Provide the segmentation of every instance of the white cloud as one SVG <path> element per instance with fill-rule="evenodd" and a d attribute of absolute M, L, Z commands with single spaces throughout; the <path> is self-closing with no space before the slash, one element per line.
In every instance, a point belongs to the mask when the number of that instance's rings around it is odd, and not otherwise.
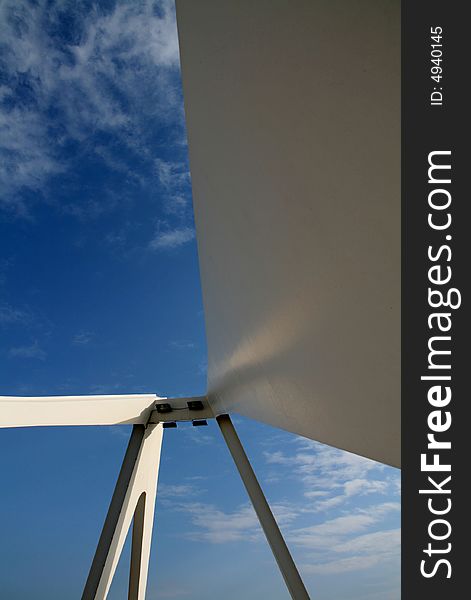
<path fill-rule="evenodd" d="M 183 427 L 182 432 L 186 437 L 190 438 L 191 442 L 197 444 L 201 446 L 207 446 L 214 445 L 215 440 L 213 436 L 208 434 L 204 433 L 205 428 L 199 427 L 195 427 L 191 426 L 189 427 Z"/>
<path fill-rule="evenodd" d="M 368 569 L 382 563 L 394 561 L 398 562 L 400 554 L 400 529 L 382 529 L 371 531 L 381 525 L 387 515 L 400 510 L 400 504 L 389 502 L 371 506 L 368 510 L 358 510 L 348 515 L 343 515 L 320 524 L 291 531 L 288 537 L 291 543 L 312 552 L 309 562 L 303 565 L 303 570 L 307 573 L 325 575 L 364 570 Z M 346 555 L 339 558 L 342 554 Z"/>
<path fill-rule="evenodd" d="M 297 553 L 304 556 L 303 570 L 307 573 L 330 575 L 343 572 L 364 570 L 388 561 L 398 560 L 400 549 L 400 529 L 377 529 L 383 524 L 384 518 L 399 511 L 400 505 L 392 501 L 370 506 L 367 511 L 358 509 L 350 514 L 339 516 L 314 525 L 300 528 L 292 527 L 300 518 L 306 516 L 303 510 L 296 508 L 293 504 L 273 503 L 272 508 L 275 516 L 290 544 L 297 548 Z M 204 541 L 214 544 L 247 542 L 251 543 L 263 541 L 263 534 L 253 508 L 249 505 L 243 505 L 232 511 L 223 510 L 211 504 L 197 503 L 185 503 L 177 504 L 173 502 L 171 507 L 188 515 L 195 529 L 188 534 L 188 538 L 195 541 Z M 173 491 L 175 498 L 186 495 L 186 485 L 169 487 L 169 496 Z"/>
<path fill-rule="evenodd" d="M 24 0 L 7 0 L 0 5 L 0 22 L 5 75 L 0 92 L 0 200 L 5 207 L 28 216 L 28 207 L 18 196 L 22 190 L 43 191 L 50 178 L 72 167 L 66 151 L 72 142 L 82 152 L 93 152 L 92 140 L 97 132 L 114 135 L 140 160 L 152 165 L 155 159 L 155 143 L 151 138 L 152 124 L 176 124 L 175 139 L 180 139 L 183 126 L 183 112 L 179 89 L 174 81 L 179 67 L 178 42 L 173 2 L 165 0 L 157 6 L 150 0 L 138 2 L 119 0 L 109 11 L 101 5 L 90 8 L 88 4 L 70 0 L 51 5 L 42 1 L 33 4 Z M 127 165 L 97 143 L 97 153 L 112 169 L 125 170 Z M 69 38 L 61 38 L 56 34 L 65 18 L 72 26 Z M 129 178 L 140 179 L 128 168 Z"/>
<path fill-rule="evenodd" d="M 312 556 L 312 562 L 303 566 L 306 573 L 326 575 L 364 570 L 385 562 L 394 561 L 398 562 L 400 557 L 400 529 L 393 529 L 364 534 L 331 546 L 328 556 L 330 560 L 321 559 L 317 556 Z M 351 555 L 341 558 L 335 558 L 334 553 L 339 554 L 343 553 Z"/>
<path fill-rule="evenodd" d="M 193 503 L 180 505 L 175 508 L 190 515 L 193 524 L 198 529 L 189 534 L 190 539 L 197 540 L 204 540 L 216 544 L 235 542 L 252 542 L 262 540 L 263 534 L 257 517 L 251 505 L 243 505 L 232 511 L 223 511 L 210 504 Z M 297 518 L 298 512 L 289 505 L 276 503 L 271 506 L 278 523 L 282 526 L 287 526 Z"/>
<path fill-rule="evenodd" d="M 183 509 L 191 515 L 193 524 L 200 530 L 191 534 L 192 539 L 202 539 L 214 543 L 223 543 L 241 541 L 252 541 L 257 538 L 259 534 L 258 530 L 259 526 L 257 518 L 251 506 L 244 506 L 233 512 L 225 512 L 216 508 L 215 506 L 202 504 L 196 504 L 192 505 L 188 505 Z"/>
<path fill-rule="evenodd" d="M 279 450 L 279 443 L 273 443 L 275 450 L 264 453 L 269 469 L 276 469 L 282 480 L 294 479 L 304 490 L 304 497 L 311 501 L 308 506 L 304 505 L 301 511 L 303 526 L 299 527 L 296 522 L 289 527 L 286 535 L 288 540 L 302 557 L 303 571 L 310 574 L 332 576 L 337 574 L 371 569 L 387 563 L 394 564 L 394 569 L 398 568 L 400 549 L 400 530 L 394 527 L 398 522 L 399 502 L 379 501 L 382 497 L 388 500 L 397 495 L 399 474 L 395 471 L 375 462 L 328 446 L 302 439 L 296 439 L 291 448 L 285 444 L 283 450 Z"/>
<path fill-rule="evenodd" d="M 30 320 L 30 315 L 25 311 L 12 306 L 8 304 L 2 304 L 0 307 L 0 325 L 4 326 L 14 324 L 24 323 Z"/>
<path fill-rule="evenodd" d="M 193 496 L 201 492 L 192 485 L 186 484 L 175 485 L 165 484 L 159 484 L 158 488 L 158 492 L 159 498 L 179 498 L 184 497 Z"/>
<path fill-rule="evenodd" d="M 170 347 L 177 350 L 188 350 L 196 348 L 196 344 L 193 342 L 186 340 L 174 340 L 169 343 Z"/>
<path fill-rule="evenodd" d="M 191 180 L 188 168 L 185 162 L 171 161 L 167 161 L 157 158 L 154 162 L 154 167 L 163 191 L 161 194 L 164 211 L 171 217 L 176 217 L 184 221 L 188 221 L 191 214 L 191 206 L 189 200 L 191 195 L 190 186 Z"/>
<path fill-rule="evenodd" d="M 317 548 L 326 546 L 331 547 L 336 543 L 340 543 L 344 536 L 358 533 L 382 521 L 388 513 L 400 511 L 400 507 L 399 503 L 384 503 L 371 506 L 366 510 L 357 510 L 349 514 L 336 517 L 315 525 L 290 531 L 290 539 L 295 543 L 299 545 Z"/>
<path fill-rule="evenodd" d="M 371 515 L 357 513 L 348 515 L 341 516 L 328 520 L 323 523 L 294 530 L 289 533 L 289 538 L 292 543 L 315 550 L 322 548 L 325 549 L 331 548 L 333 544 L 340 543 L 343 537 L 363 531 L 378 521 Z"/>
<path fill-rule="evenodd" d="M 345 482 L 344 486 L 345 494 L 348 497 L 355 495 L 364 495 L 373 493 L 384 494 L 388 487 L 388 482 L 383 480 L 354 479 Z"/>
<path fill-rule="evenodd" d="M 311 564 L 305 565 L 303 570 L 307 573 L 310 573 L 322 575 L 330 575 L 348 572 L 365 570 L 377 565 L 379 563 L 384 561 L 384 555 L 378 555 L 360 556 L 352 556 L 327 562 L 321 562 L 318 564 Z"/>
<path fill-rule="evenodd" d="M 84 346 L 89 344 L 92 340 L 94 336 L 94 333 L 89 331 L 81 331 L 79 332 L 73 336 L 72 340 L 72 344 L 78 346 Z"/>
<path fill-rule="evenodd" d="M 25 346 L 14 347 L 9 350 L 9 356 L 15 358 L 23 358 L 27 359 L 30 358 L 42 360 L 45 360 L 47 355 L 45 351 L 42 349 L 37 340 L 32 343 L 32 344 Z"/>
<path fill-rule="evenodd" d="M 158 250 L 175 249 L 191 241 L 195 238 L 195 233 L 194 229 L 186 226 L 173 229 L 168 229 L 162 230 L 161 226 L 159 225 L 155 234 L 149 245 L 152 250 Z"/>
<path fill-rule="evenodd" d="M 173 190 L 182 186 L 188 183 L 190 179 L 189 171 L 183 163 L 172 161 L 167 161 L 157 158 L 155 161 L 155 168 L 161 185 L 168 190 Z"/>
<path fill-rule="evenodd" d="M 314 491 L 309 491 L 304 493 L 304 496 L 308 498 L 317 498 L 321 497 L 321 498 L 326 496 L 329 495 L 329 491 L 325 490 L 318 490 Z"/>
<path fill-rule="evenodd" d="M 279 468 L 282 494 L 288 494 L 286 484 L 292 474 L 306 491 L 303 498 L 297 500 L 293 498 L 294 489 L 289 489 L 290 500 L 271 501 L 272 509 L 285 537 L 297 556 L 304 572 L 318 576 L 334 576 L 339 573 L 357 572 L 389 565 L 394 570 L 398 569 L 400 546 L 398 523 L 400 503 L 390 500 L 394 495 L 395 487 L 387 477 L 379 478 L 378 473 L 383 471 L 382 467 L 364 459 L 299 439 L 294 442 L 292 455 L 285 438 L 284 451 L 264 452 L 269 466 L 268 476 L 274 467 Z M 190 522 L 187 537 L 192 540 L 208 542 L 212 544 L 263 543 L 264 537 L 255 513 L 250 505 L 242 505 L 232 510 L 200 502 L 177 502 L 187 492 L 184 485 L 181 490 L 177 486 L 174 500 L 166 507 L 186 514 Z M 322 502 L 330 503 L 331 517 L 327 518 L 314 506 Z M 314 476 L 321 480 L 321 489 L 311 485 Z M 276 494 L 276 486 L 271 485 L 271 494 Z M 313 502 L 306 506 L 306 496 Z M 365 499 L 358 503 L 359 496 Z"/>
<path fill-rule="evenodd" d="M 45 181 L 51 176 L 59 173 L 64 170 L 64 165 L 56 158 L 54 146 L 50 144 L 46 124 L 38 113 L 15 108 L 11 110 L 0 110 L 0 201 L 3 201 L 7 208 L 11 208 L 19 215 L 28 216 L 28 209 L 20 199 L 11 196 L 24 187 L 34 191 L 41 189 Z"/>
<path fill-rule="evenodd" d="M 377 554 L 380 553 L 390 552 L 393 547 L 399 547 L 400 543 L 401 533 L 400 529 L 392 529 L 394 530 L 379 531 L 362 535 L 347 541 L 345 541 L 333 548 L 333 551 L 338 552 L 348 552 Z"/>
<path fill-rule="evenodd" d="M 398 477 L 388 476 L 387 480 L 383 477 L 384 466 L 371 460 L 315 442 L 303 440 L 297 442 L 297 448 L 294 453 L 290 454 L 278 450 L 264 453 L 268 464 L 275 465 L 289 469 L 289 476 L 297 478 L 305 488 L 305 497 L 312 500 L 311 510 L 315 512 L 326 512 L 338 507 L 357 496 L 378 495 L 384 494 L 395 486 L 395 481 Z M 383 476 L 380 480 L 379 475 Z"/>

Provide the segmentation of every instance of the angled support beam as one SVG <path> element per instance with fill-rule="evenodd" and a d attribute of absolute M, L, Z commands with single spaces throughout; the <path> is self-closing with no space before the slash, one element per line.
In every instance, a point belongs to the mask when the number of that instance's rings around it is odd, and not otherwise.
<path fill-rule="evenodd" d="M 82 596 L 82 600 L 106 600 L 131 522 L 134 517 L 128 600 L 144 600 L 146 587 L 159 466 L 162 438 L 162 424 L 151 424 L 146 427 L 142 425 L 134 425 L 133 429 L 97 548 Z"/>
<path fill-rule="evenodd" d="M 261 488 L 230 418 L 227 414 L 216 417 L 217 422 L 241 477 L 277 563 L 293 600 L 309 600 L 309 596 L 283 537 Z"/>

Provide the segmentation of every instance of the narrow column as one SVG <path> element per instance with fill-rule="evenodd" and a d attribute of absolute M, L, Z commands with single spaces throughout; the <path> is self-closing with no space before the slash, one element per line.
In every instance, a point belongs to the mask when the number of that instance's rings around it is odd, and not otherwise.
<path fill-rule="evenodd" d="M 270 508 L 242 445 L 229 416 L 226 414 L 215 417 L 246 489 L 280 570 L 293 600 L 309 600 L 309 596 Z"/>
<path fill-rule="evenodd" d="M 139 425 L 134 426 L 133 430 L 95 555 L 83 593 L 82 600 L 106 600 L 130 525 L 134 516 L 133 537 L 130 575 L 129 600 L 144 600 L 145 595 L 152 529 L 162 438 L 162 424 L 151 424 L 146 427 Z"/>
<path fill-rule="evenodd" d="M 105 565 L 110 550 L 124 502 L 144 437 L 145 429 L 144 425 L 134 425 L 111 501 L 109 508 L 92 563 L 84 589 L 82 596 L 82 600 L 95 600 L 96 594 Z"/>

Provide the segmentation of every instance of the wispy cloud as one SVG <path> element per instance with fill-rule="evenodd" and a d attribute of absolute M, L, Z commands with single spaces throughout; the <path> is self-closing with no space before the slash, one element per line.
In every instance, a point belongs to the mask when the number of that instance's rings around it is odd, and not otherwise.
<path fill-rule="evenodd" d="M 167 499 L 172 498 L 186 498 L 194 496 L 200 494 L 201 490 L 197 489 L 194 485 L 188 484 L 179 484 L 175 485 L 167 484 L 159 484 L 158 491 L 159 498 L 163 498 Z"/>
<path fill-rule="evenodd" d="M 332 546 L 327 556 L 328 560 L 321 559 L 317 556 L 313 558 L 312 562 L 304 565 L 305 572 L 314 574 L 329 575 L 354 571 L 361 571 L 386 562 L 394 561 L 398 562 L 400 557 L 400 529 L 392 529 L 360 535 Z M 341 554 L 348 555 L 338 558 L 333 554 Z"/>
<path fill-rule="evenodd" d="M 191 206 L 190 202 L 191 192 L 191 183 L 188 165 L 184 162 L 178 161 L 168 161 L 160 159 L 155 159 L 154 163 L 156 172 L 161 186 L 161 195 L 163 203 L 163 209 L 170 217 L 179 219 L 185 221 L 191 219 Z"/>
<path fill-rule="evenodd" d="M 5 303 L 0 305 L 0 325 L 6 326 L 13 324 L 24 324 L 30 320 L 30 314 L 26 311 Z"/>
<path fill-rule="evenodd" d="M 201 446 L 207 446 L 214 445 L 215 441 L 214 436 L 210 434 L 205 433 L 206 429 L 205 427 L 201 427 L 185 426 L 181 430 L 184 435 L 191 440 L 191 443 L 197 444 Z"/>
<path fill-rule="evenodd" d="M 184 163 L 173 161 L 167 161 L 157 158 L 155 161 L 155 168 L 160 182 L 163 187 L 168 190 L 175 190 L 187 185 L 190 180 L 190 174 L 187 167 Z"/>
<path fill-rule="evenodd" d="M 193 228 L 185 226 L 183 227 L 178 227 L 174 229 L 166 229 L 162 223 L 157 226 L 157 230 L 149 245 L 152 250 L 170 250 L 175 249 L 184 245 L 191 241 L 195 238 L 195 232 Z"/>
<path fill-rule="evenodd" d="M 231 513 L 222 511 L 211 505 L 199 504 L 185 506 L 185 511 L 191 515 L 193 524 L 200 530 L 191 534 L 192 539 L 202 539 L 214 543 L 223 543 L 241 541 L 254 541 L 259 535 L 257 518 L 251 506 L 241 507 L 237 510 Z"/>
<path fill-rule="evenodd" d="M 186 340 L 174 340 L 170 341 L 169 345 L 172 349 L 181 350 L 188 350 L 196 348 L 196 344 L 193 342 Z"/>
<path fill-rule="evenodd" d="M 94 333 L 90 331 L 80 331 L 73 336 L 72 340 L 72 344 L 76 346 L 85 346 L 89 344 L 92 340 L 94 337 Z"/>
<path fill-rule="evenodd" d="M 343 515 L 314 526 L 306 527 L 290 531 L 288 537 L 292 544 L 312 552 L 311 561 L 305 564 L 303 568 L 307 573 L 330 575 L 343 572 L 364 570 L 385 562 L 398 561 L 400 554 L 400 529 L 382 529 L 371 531 L 381 525 L 388 514 L 400 511 L 400 503 L 389 502 L 371 506 L 367 511 L 357 510 L 347 515 Z"/>
<path fill-rule="evenodd" d="M 46 2 L 31 3 L 27 0 L 7 0 L 0 5 L 2 49 L 5 60 L 1 63 L 2 83 L 0 90 L 0 197 L 3 206 L 23 215 L 29 214 L 23 191 L 35 192 L 30 197 L 37 199 L 51 178 L 73 167 L 73 160 L 85 153 L 92 153 L 115 171 L 127 170 L 129 177 L 139 183 L 139 177 L 113 151 L 113 147 L 94 142 L 98 133 L 116 136 L 137 161 L 146 162 L 151 169 L 155 162 L 155 141 L 152 137 L 154 124 L 178 126 L 174 137 L 180 138 L 183 127 L 183 113 L 180 92 L 175 79 L 178 75 L 179 58 L 174 6 L 170 0 L 164 0 L 157 6 L 150 0 L 138 2 L 119 0 L 109 7 L 99 4 L 90 8 L 89 3 L 65 0 L 52 6 Z M 173 178 L 183 176 L 170 166 L 169 175 Z M 160 171 L 165 178 L 163 162 Z"/>
<path fill-rule="evenodd" d="M 64 170 L 65 166 L 56 155 L 56 149 L 50 141 L 47 125 L 38 112 L 25 110 L 21 108 L 1 109 L 0 116 L 0 200 L 7 209 L 12 209 L 17 215 L 29 216 L 28 208 L 23 199 L 16 194 L 26 188 L 34 192 L 40 189 L 48 178 L 59 173 Z"/>
<path fill-rule="evenodd" d="M 10 349 L 8 353 L 10 357 L 16 358 L 29 359 L 34 359 L 45 360 L 47 355 L 46 353 L 39 344 L 37 340 L 32 343 L 33 344 L 22 346 L 14 347 Z"/>
<path fill-rule="evenodd" d="M 268 464 L 290 467 L 290 477 L 296 477 L 305 487 L 305 497 L 312 500 L 311 510 L 315 512 L 327 511 L 337 508 L 354 497 L 372 495 L 382 495 L 391 490 L 397 491 L 394 477 L 390 479 L 379 478 L 384 469 L 383 465 L 356 455 L 314 442 L 306 440 L 297 441 L 298 450 L 290 454 L 278 450 L 264 452 Z"/>
<path fill-rule="evenodd" d="M 224 511 L 211 504 L 195 503 L 179 504 L 175 508 L 190 515 L 192 523 L 197 529 L 187 536 L 194 540 L 204 540 L 216 544 L 245 541 L 252 542 L 262 540 L 263 536 L 260 525 L 252 506 L 244 504 L 233 511 Z M 281 504 L 276 504 L 271 507 L 280 525 L 286 525 L 295 519 L 298 513 L 289 506 Z"/>
<path fill-rule="evenodd" d="M 293 481 L 300 486 L 308 502 L 299 504 L 299 518 L 289 525 L 286 531 L 286 537 L 302 558 L 303 572 L 318 575 L 332 576 L 340 573 L 355 572 L 374 568 L 387 563 L 398 569 L 400 550 L 398 522 L 400 510 L 398 499 L 399 485 L 399 474 L 394 470 L 359 456 L 301 438 L 293 438 L 291 445 L 285 442 L 281 451 L 279 439 L 273 439 L 270 444 L 273 449 L 264 452 L 269 478 L 273 472 L 282 481 Z"/>
<path fill-rule="evenodd" d="M 320 574 L 331 574 L 349 571 L 365 570 L 380 563 L 398 559 L 400 546 L 400 529 L 370 529 L 379 527 L 387 515 L 399 511 L 400 504 L 387 502 L 371 506 L 367 511 L 357 510 L 347 515 L 342 515 L 315 525 L 298 528 L 294 527 L 299 519 L 306 517 L 303 509 L 292 504 L 274 503 L 272 509 L 289 542 L 311 560 L 302 567 L 305 572 Z M 214 544 L 239 543 L 251 543 L 263 541 L 263 535 L 257 518 L 251 505 L 243 505 L 232 511 L 223 510 L 211 504 L 189 502 L 178 504 L 172 504 L 172 508 L 188 515 L 194 528 L 186 537 L 194 541 L 204 541 Z M 180 495 L 177 488 L 176 498 Z"/>
<path fill-rule="evenodd" d="M 362 533 L 369 528 L 381 522 L 388 513 L 400 511 L 400 503 L 387 502 L 370 506 L 367 510 L 356 509 L 349 514 L 339 516 L 314 525 L 290 531 L 290 539 L 298 545 L 308 547 L 315 549 L 324 548 L 329 548 L 344 543 L 345 537 L 353 534 Z"/>

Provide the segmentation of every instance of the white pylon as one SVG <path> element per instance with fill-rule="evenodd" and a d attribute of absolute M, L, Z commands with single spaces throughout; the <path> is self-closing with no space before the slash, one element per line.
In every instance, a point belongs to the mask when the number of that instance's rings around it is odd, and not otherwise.
<path fill-rule="evenodd" d="M 147 580 L 159 467 L 163 433 L 162 424 L 151 424 L 146 427 L 139 425 L 134 427 L 119 477 L 81 600 L 106 600 L 133 516 L 134 518 L 128 600 L 144 600 Z"/>

